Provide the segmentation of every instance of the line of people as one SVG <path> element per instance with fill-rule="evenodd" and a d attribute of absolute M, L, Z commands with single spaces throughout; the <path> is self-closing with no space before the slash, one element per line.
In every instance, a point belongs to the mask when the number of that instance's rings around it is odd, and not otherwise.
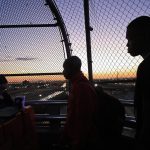
<path fill-rule="evenodd" d="M 96 149 L 103 150 L 107 150 L 109 143 L 104 143 L 107 144 L 103 147 L 98 134 L 98 130 L 96 125 L 94 121 L 97 113 L 97 105 L 98 107 L 96 93 L 92 85 L 88 80 L 83 74 L 81 70 L 81 60 L 76 56 L 72 56 L 65 60 L 63 66 L 64 70 L 63 73 L 65 78 L 71 82 L 71 89 L 69 94 L 68 103 L 67 120 L 65 126 L 64 131 L 61 137 L 60 144 L 62 145 L 69 144 L 71 150 L 93 150 L 91 149 L 98 150 Z M 135 91 L 135 96 L 134 101 L 135 107 L 136 125 L 136 129 L 135 142 L 133 145 L 132 149 L 139 150 L 150 150 L 150 92 L 149 88 L 150 82 L 150 16 L 140 16 L 129 23 L 128 27 L 127 25 L 126 37 L 128 41 L 127 45 L 129 54 L 134 57 L 140 55 L 145 59 L 140 63 L 137 72 Z M 122 147 L 123 150 L 123 144 Z"/>
<path fill-rule="evenodd" d="M 64 71 L 63 72 L 65 78 L 71 82 L 71 90 L 69 94 L 68 102 L 67 115 L 67 120 L 65 126 L 64 131 L 61 137 L 60 144 L 62 145 L 69 144 L 72 150 L 92 150 L 92 149 L 96 150 L 100 150 L 105 149 L 105 146 L 101 148 L 101 143 L 97 127 L 95 123 L 95 119 L 97 116 L 97 112 L 98 108 L 96 91 L 93 86 L 84 75 L 81 70 L 81 66 L 82 64 L 80 59 L 76 56 L 72 56 L 65 60 L 63 64 Z M 129 23 L 128 27 L 127 25 L 126 37 L 128 41 L 127 45 L 129 54 L 134 57 L 140 55 L 145 59 L 139 64 L 137 71 L 137 75 L 135 89 L 135 96 L 134 100 L 136 121 L 136 125 L 135 146 L 134 145 L 135 150 L 150 150 L 150 92 L 149 88 L 150 82 L 150 16 L 140 16 Z M 1 75 L 0 78 L 0 107 L 10 106 L 14 104 L 11 98 L 7 93 L 7 81 L 5 77 Z"/>

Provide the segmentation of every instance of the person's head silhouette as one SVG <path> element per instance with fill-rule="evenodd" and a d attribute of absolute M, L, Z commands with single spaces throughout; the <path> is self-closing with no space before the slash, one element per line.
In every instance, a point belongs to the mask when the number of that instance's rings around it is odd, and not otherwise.
<path fill-rule="evenodd" d="M 70 57 L 64 61 L 63 66 L 64 69 L 63 72 L 65 78 L 70 80 L 71 78 L 79 72 L 81 71 L 81 66 L 82 64 L 80 58 L 79 58 L 76 56 L 72 56 Z"/>
<path fill-rule="evenodd" d="M 8 82 L 4 75 L 0 75 L 0 92 L 2 92 L 7 89 L 7 86 Z"/>
<path fill-rule="evenodd" d="M 143 57 L 145 57 L 149 52 L 150 54 L 150 17 L 148 16 L 141 16 L 137 18 L 130 22 L 128 26 L 127 27 L 126 37 L 128 41 L 127 45 L 128 49 L 128 54 L 129 52 L 131 56 L 135 56 L 140 55 Z"/>

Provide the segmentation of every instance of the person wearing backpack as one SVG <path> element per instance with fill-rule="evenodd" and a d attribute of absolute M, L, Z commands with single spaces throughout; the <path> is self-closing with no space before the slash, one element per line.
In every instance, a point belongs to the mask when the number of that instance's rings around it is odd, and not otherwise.
<path fill-rule="evenodd" d="M 93 86 L 84 75 L 81 70 L 81 59 L 76 56 L 72 56 L 70 57 L 64 61 L 63 66 L 64 70 L 63 73 L 65 78 L 71 82 L 71 89 L 69 95 L 68 101 L 67 118 L 63 133 L 61 139 L 61 144 L 65 144 L 66 143 L 70 145 L 71 149 L 72 150 L 88 150 L 94 149 L 94 150 L 98 149 L 98 142 L 97 142 L 99 139 L 97 135 L 98 133 L 97 126 L 96 128 L 95 121 L 97 113 L 97 96 L 95 90 Z"/>
<path fill-rule="evenodd" d="M 123 127 L 125 122 L 125 108 L 123 104 L 115 97 L 105 92 L 102 87 L 99 86 L 95 87 L 95 88 L 97 95 L 98 101 L 98 105 L 97 124 L 99 131 L 99 136 L 101 140 L 102 146 L 104 150 L 111 149 L 120 149 L 124 150 L 122 146 L 124 142 L 124 136 L 122 135 L 123 131 Z"/>
<path fill-rule="evenodd" d="M 83 74 L 81 70 L 81 59 L 76 56 L 72 56 L 65 60 L 63 65 L 64 69 L 63 73 L 65 78 L 71 82 L 71 89 L 69 95 L 68 103 L 67 120 L 65 126 L 64 132 L 61 138 L 61 144 L 69 143 L 71 146 L 71 150 L 92 150 L 90 149 L 98 150 L 98 149 L 102 150 L 106 150 L 109 148 L 118 148 L 119 141 L 121 137 L 123 126 L 124 121 L 125 113 L 123 105 L 119 101 L 119 100 L 109 95 L 99 88 L 94 87 Z"/>

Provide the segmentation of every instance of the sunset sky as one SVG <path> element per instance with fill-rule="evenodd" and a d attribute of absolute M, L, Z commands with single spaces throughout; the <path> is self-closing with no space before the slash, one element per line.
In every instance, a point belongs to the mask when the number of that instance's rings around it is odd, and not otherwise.
<path fill-rule="evenodd" d="M 135 75 L 138 64 L 142 61 L 141 57 L 132 58 L 127 52 L 126 45 L 127 41 L 125 37 L 126 27 L 129 22 L 140 15 L 150 15 L 150 0 L 126 0 L 122 1 L 114 0 L 89 0 L 90 6 L 90 24 L 93 29 L 91 33 L 91 38 L 92 54 L 94 78 L 114 78 L 117 76 L 121 78 L 124 77 L 134 77 Z M 30 28 L 0 29 L 0 73 L 3 74 L 38 73 L 61 72 L 63 70 L 62 66 L 65 53 L 63 49 L 59 30 L 56 26 L 55 28 Z M 0 0 L 0 25 L 27 24 L 52 24 L 56 23 L 48 6 L 46 6 L 44 0 Z M 73 51 L 73 55 L 78 55 L 81 59 L 83 64 L 82 69 L 85 74 L 87 74 L 87 63 L 84 21 L 83 2 L 82 0 L 57 0 L 56 2 L 64 20 L 69 36 L 71 44 L 72 43 L 71 47 Z"/>

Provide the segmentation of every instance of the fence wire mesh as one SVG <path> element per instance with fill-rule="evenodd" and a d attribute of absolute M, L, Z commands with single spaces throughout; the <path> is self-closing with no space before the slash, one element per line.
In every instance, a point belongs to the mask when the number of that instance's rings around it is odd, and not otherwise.
<path fill-rule="evenodd" d="M 90 14 L 90 24 L 93 29 L 91 33 L 92 57 L 93 63 L 93 75 L 94 79 L 103 79 L 126 78 L 134 78 L 136 74 L 137 65 L 142 61 L 142 57 L 133 58 L 127 53 L 126 42 L 127 44 L 126 37 L 126 28 L 129 22 L 133 19 L 139 16 L 144 15 L 150 15 L 150 1 L 146 0 L 140 1 L 142 0 L 125 0 L 121 1 L 115 0 L 89 0 Z M 56 0 L 58 6 L 64 19 L 66 25 L 69 33 L 71 44 L 72 42 L 73 55 L 77 55 L 82 59 L 83 65 L 82 69 L 87 75 L 87 57 L 86 50 L 85 33 L 83 5 L 83 0 L 77 0 L 75 1 L 71 0 L 67 1 L 63 0 Z"/>
<path fill-rule="evenodd" d="M 55 96 L 65 91 L 64 84 L 65 81 L 63 76 L 61 74 L 63 69 L 62 65 L 65 58 L 65 48 L 62 42 L 62 38 L 59 27 L 57 26 L 55 27 L 30 27 L 22 28 L 24 27 L 16 28 L 0 28 L 1 35 L 0 48 L 0 74 L 6 74 L 7 81 L 10 83 L 8 89 L 9 92 L 14 99 L 17 96 L 25 95 L 27 100 L 46 100 L 50 99 Z M 16 0 L 12 1 L 8 0 L 0 0 L 0 25 L 31 25 L 56 24 L 55 16 L 52 13 L 50 9 L 44 0 L 32 0 L 20 1 Z M 27 74 L 27 76 L 23 75 L 18 77 L 19 74 Z M 9 76 L 12 75 L 16 74 L 16 76 Z M 36 74 L 31 76 L 30 74 Z"/>
<path fill-rule="evenodd" d="M 91 39 L 93 74 L 94 80 L 100 80 L 104 79 L 109 80 L 116 79 L 135 78 L 137 66 L 142 61 L 141 57 L 132 58 L 127 52 L 126 43 L 126 27 L 130 21 L 139 16 L 144 15 L 150 16 L 150 0 L 124 0 L 120 1 L 116 0 L 89 0 L 90 16 L 90 24 L 93 29 L 91 32 Z M 47 27 L 36 28 L 0 28 L 1 33 L 0 56 L 0 74 L 49 73 L 62 72 L 63 68 L 62 66 L 63 62 L 66 57 L 62 38 L 58 27 Z M 45 0 L 34 0 L 18 1 L 0 0 L 0 25 L 29 24 L 29 25 L 40 24 L 54 24 L 57 22 L 50 9 L 45 3 Z M 88 73 L 87 60 L 86 41 L 83 0 L 55 0 L 56 3 L 60 11 L 68 32 L 70 41 L 71 43 L 72 55 L 76 55 L 80 57 L 82 61 L 82 71 L 87 75 Z M 41 81 L 47 82 L 64 81 L 61 86 L 57 83 L 58 89 L 53 91 L 60 91 L 59 87 L 63 86 L 65 81 L 62 75 L 44 76 L 28 76 L 28 77 L 24 76 L 11 77 L 7 77 L 10 82 L 16 82 L 18 81 L 22 83 L 27 80 L 33 83 L 38 80 L 39 85 Z M 37 89 L 37 86 L 33 87 Z M 29 92 L 29 89 L 25 90 Z M 40 93 L 36 94 L 40 96 Z"/>
<path fill-rule="evenodd" d="M 62 64 L 64 60 L 64 52 L 59 29 L 58 27 L 32 27 L 30 28 L 1 28 L 1 40 L 0 55 L 1 73 L 5 74 L 36 73 L 62 72 Z M 48 6 L 45 5 L 45 1 L 41 0 L 13 1 L 5 0 L 1 0 L 1 7 L 0 11 L 1 17 L 0 25 L 22 25 L 27 24 L 31 25 L 38 24 L 55 24 L 56 22 Z"/>

